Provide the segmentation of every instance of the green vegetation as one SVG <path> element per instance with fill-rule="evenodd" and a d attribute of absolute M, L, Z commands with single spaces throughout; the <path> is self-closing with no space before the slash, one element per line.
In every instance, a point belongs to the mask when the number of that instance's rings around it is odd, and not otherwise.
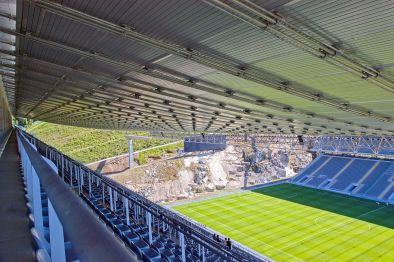
<path fill-rule="evenodd" d="M 31 133 L 39 139 L 48 144 L 56 148 L 70 157 L 83 163 L 87 163 L 122 154 L 127 153 L 128 149 L 127 141 L 125 137 L 126 134 L 145 136 L 143 135 L 149 135 L 145 132 L 135 131 L 119 131 L 95 129 L 69 126 L 42 122 L 36 123 L 29 127 L 27 131 Z M 148 140 L 133 140 L 133 146 L 135 152 L 143 149 L 165 144 L 171 142 L 167 140 L 150 139 Z M 140 164 L 146 163 L 148 157 L 152 155 L 157 156 L 168 150 L 176 150 L 184 145 L 180 143 L 175 145 L 169 145 L 165 147 L 146 151 L 140 154 L 141 159 Z"/>
<path fill-rule="evenodd" d="M 243 193 L 235 194 L 176 207 L 178 211 L 255 250 L 277 261 L 393 261 L 394 255 L 394 207 L 380 204 L 366 200 L 289 184 L 282 184 Z"/>
<path fill-rule="evenodd" d="M 168 145 L 164 147 L 157 148 L 145 151 L 138 154 L 138 161 L 140 165 L 145 164 L 148 162 L 148 158 L 153 158 L 162 156 L 169 153 L 174 153 L 178 150 L 177 149 L 183 148 L 183 142 L 179 142 L 179 143 Z"/>
<path fill-rule="evenodd" d="M 14 118 L 13 116 L 13 123 L 14 125 L 18 125 L 25 128 L 29 128 L 33 124 L 33 120 L 25 118 Z"/>

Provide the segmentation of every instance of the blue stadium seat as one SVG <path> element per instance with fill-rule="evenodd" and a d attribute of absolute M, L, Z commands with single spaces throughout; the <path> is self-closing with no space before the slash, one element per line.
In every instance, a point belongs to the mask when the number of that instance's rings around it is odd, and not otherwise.
<path fill-rule="evenodd" d="M 134 232 L 131 231 L 126 233 L 125 232 L 124 237 L 125 241 L 131 246 L 134 243 L 140 240 L 140 236 Z"/>
<path fill-rule="evenodd" d="M 131 243 L 131 246 L 134 251 L 140 256 L 143 257 L 144 250 L 145 251 L 146 251 L 150 248 L 148 244 L 143 240 L 141 240 L 141 239 Z"/>
<path fill-rule="evenodd" d="M 122 224 L 116 226 L 115 229 L 115 230 L 118 234 L 119 235 L 123 236 L 124 235 L 129 232 L 131 232 L 130 226 L 129 228 L 127 225 L 126 225 L 122 223 Z"/>
<path fill-rule="evenodd" d="M 169 261 L 173 261 L 175 259 L 175 255 L 174 254 L 171 250 L 167 249 L 163 249 L 165 250 L 161 251 L 161 256 Z"/>
<path fill-rule="evenodd" d="M 147 262 L 157 262 L 161 261 L 161 257 L 160 253 L 153 249 L 154 248 L 150 248 L 146 250 L 143 250 L 143 252 L 142 256 L 144 261 Z"/>
<path fill-rule="evenodd" d="M 297 176 L 293 178 L 292 183 L 303 185 L 310 187 L 323 189 L 370 199 L 386 202 L 393 199 L 394 189 L 394 161 L 390 160 L 373 159 L 354 157 L 332 156 L 322 156 L 316 159 Z M 329 161 L 326 163 L 327 157 L 329 157 Z"/>
<path fill-rule="evenodd" d="M 347 168 L 336 180 L 330 187 L 330 188 L 341 191 L 341 190 L 345 190 L 350 185 L 353 183 L 356 183 L 378 162 L 374 160 L 362 159 L 355 159 Z"/>

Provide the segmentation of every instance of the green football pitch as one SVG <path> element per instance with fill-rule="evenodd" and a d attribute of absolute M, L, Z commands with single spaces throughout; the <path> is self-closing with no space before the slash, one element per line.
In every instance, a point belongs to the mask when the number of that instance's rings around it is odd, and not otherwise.
<path fill-rule="evenodd" d="M 277 261 L 388 261 L 394 261 L 394 207 L 343 195 L 289 184 L 280 184 L 251 191 L 239 193 L 174 207 L 174 209 L 211 228 Z"/>

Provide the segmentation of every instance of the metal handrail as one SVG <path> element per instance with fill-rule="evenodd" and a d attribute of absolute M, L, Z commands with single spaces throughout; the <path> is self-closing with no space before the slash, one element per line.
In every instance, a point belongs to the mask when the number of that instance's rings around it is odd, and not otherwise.
<path fill-rule="evenodd" d="M 39 178 L 40 182 L 52 204 L 62 224 L 65 233 L 71 242 L 78 257 L 82 261 L 137 261 L 136 257 L 106 228 L 88 208 L 77 195 L 74 194 L 58 175 L 24 137 L 21 133 L 23 131 L 17 130 L 17 136 L 22 144 L 31 163 Z"/>
<path fill-rule="evenodd" d="M 193 223 L 191 220 L 155 203 L 131 190 L 115 181 L 108 178 L 90 169 L 81 163 L 61 153 L 53 147 L 49 146 L 26 132 L 23 132 L 25 136 L 32 140 L 36 140 L 35 145 L 44 152 L 52 151 L 55 152 L 83 170 L 85 172 L 97 177 L 105 184 L 117 192 L 122 196 L 126 197 L 132 201 L 137 202 L 144 209 L 152 213 L 152 215 L 165 219 L 168 223 L 177 228 L 178 231 L 182 232 L 186 235 L 192 236 L 196 242 L 210 247 L 211 249 L 216 251 L 224 256 L 223 258 L 232 258 L 236 261 L 263 261 L 267 262 L 272 260 L 259 253 L 255 252 L 236 242 L 233 243 L 232 250 L 223 249 L 223 247 L 213 240 L 211 231 L 204 227 L 196 223 Z"/>

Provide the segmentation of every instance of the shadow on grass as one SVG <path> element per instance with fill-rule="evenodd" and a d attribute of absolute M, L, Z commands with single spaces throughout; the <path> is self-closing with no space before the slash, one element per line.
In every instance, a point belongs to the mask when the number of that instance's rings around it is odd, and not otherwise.
<path fill-rule="evenodd" d="M 286 183 L 277 185 L 253 190 L 251 192 L 262 194 L 284 200 L 303 205 L 323 210 L 345 216 L 364 221 L 389 228 L 394 229 L 394 206 L 392 205 L 387 206 L 381 203 L 379 204 L 373 201 L 363 199 L 326 191 L 304 187 Z"/>

